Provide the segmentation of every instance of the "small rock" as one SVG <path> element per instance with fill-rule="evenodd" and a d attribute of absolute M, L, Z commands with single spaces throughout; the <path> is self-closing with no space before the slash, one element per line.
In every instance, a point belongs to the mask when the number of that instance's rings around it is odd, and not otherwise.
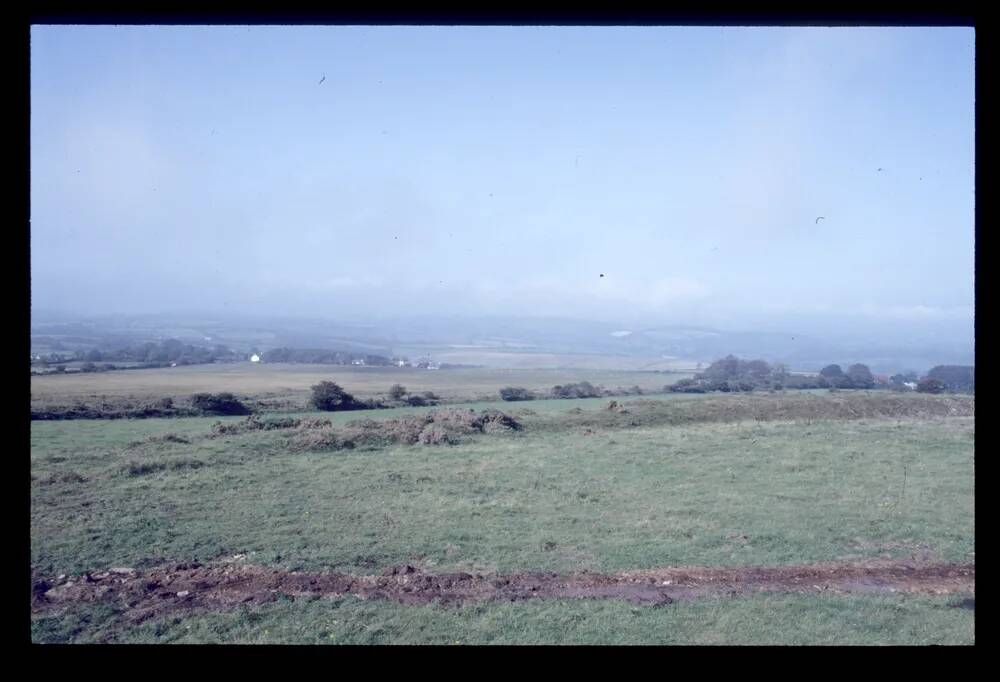
<path fill-rule="evenodd" d="M 136 573 L 135 569 L 131 568 L 123 567 L 118 567 L 109 569 L 110 573 L 121 574 L 132 574 Z"/>
<path fill-rule="evenodd" d="M 65 574 L 61 574 L 57 576 L 57 580 L 63 580 L 67 577 L 66 576 Z"/>
<path fill-rule="evenodd" d="M 190 591 L 185 590 L 184 591 L 180 591 L 176 593 L 178 597 L 184 597 L 188 595 Z"/>

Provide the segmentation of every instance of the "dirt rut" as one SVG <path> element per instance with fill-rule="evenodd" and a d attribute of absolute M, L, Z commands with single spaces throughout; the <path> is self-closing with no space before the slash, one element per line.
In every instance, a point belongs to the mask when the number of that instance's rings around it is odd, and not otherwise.
<path fill-rule="evenodd" d="M 975 591 L 975 564 L 933 564 L 880 560 L 862 562 L 753 567 L 678 567 L 605 574 L 583 572 L 564 575 L 536 572 L 495 575 L 460 573 L 425 573 L 410 565 L 389 568 L 380 575 L 359 576 L 337 573 L 290 572 L 243 563 L 240 558 L 210 564 L 190 563 L 139 571 L 127 567 L 55 579 L 36 576 L 33 581 L 32 610 L 46 611 L 77 602 L 106 602 L 121 605 L 130 620 L 137 621 L 180 611 L 216 611 L 238 606 L 272 601 L 282 595 L 294 598 L 353 595 L 363 599 L 386 599 L 408 604 L 507 601 L 554 598 L 593 598 L 616 599 L 657 606 L 710 595 L 733 595 L 752 592 L 819 593 L 898 592 L 937 594 Z"/>

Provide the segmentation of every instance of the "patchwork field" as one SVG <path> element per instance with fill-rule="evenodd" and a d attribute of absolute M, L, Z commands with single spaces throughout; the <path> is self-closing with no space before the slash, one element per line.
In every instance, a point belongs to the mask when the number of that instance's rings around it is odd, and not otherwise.
<path fill-rule="evenodd" d="M 972 397 L 845 393 L 760 396 L 659 396 L 654 399 L 557 400 L 427 408 L 255 418 L 32 422 L 32 635 L 35 641 L 375 643 L 768 643 L 879 644 L 974 643 L 974 401 Z M 517 428 L 469 428 L 468 408 L 481 416 L 498 407 L 516 420 Z M 406 444 L 408 429 L 447 436 L 437 444 Z"/>

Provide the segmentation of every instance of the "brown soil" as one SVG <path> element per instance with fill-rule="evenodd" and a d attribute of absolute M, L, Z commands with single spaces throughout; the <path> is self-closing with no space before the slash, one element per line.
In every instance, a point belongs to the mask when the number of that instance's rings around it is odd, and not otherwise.
<path fill-rule="evenodd" d="M 351 595 L 364 599 L 387 599 L 406 604 L 514 601 L 551 598 L 609 598 L 656 606 L 699 597 L 759 592 L 810 593 L 900 592 L 934 594 L 973 593 L 975 588 L 975 564 L 924 564 L 916 562 L 876 560 L 862 562 L 750 567 L 681 567 L 634 571 L 608 575 L 585 572 L 566 575 L 535 572 L 495 575 L 459 573 L 428 574 L 408 565 L 388 569 L 381 575 L 358 576 L 335 573 L 288 572 L 243 563 L 239 557 L 211 564 L 188 563 L 141 571 L 125 568 L 56 579 L 35 577 L 32 588 L 32 609 L 36 612 L 48 611 L 76 602 L 110 602 L 123 606 L 127 620 L 137 622 L 178 612 L 225 610 L 241 604 L 257 604 L 275 600 L 280 595 L 312 598 Z"/>

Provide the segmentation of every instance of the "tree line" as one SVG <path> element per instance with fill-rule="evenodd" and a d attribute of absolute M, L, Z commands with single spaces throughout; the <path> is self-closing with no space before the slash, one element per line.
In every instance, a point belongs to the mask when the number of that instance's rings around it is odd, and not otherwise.
<path fill-rule="evenodd" d="M 168 339 L 160 342 L 143 342 L 120 348 L 106 349 L 77 350 L 70 354 L 65 353 L 42 355 L 31 363 L 43 367 L 55 365 L 58 371 L 60 363 L 71 362 L 84 362 L 80 369 L 85 372 L 124 369 L 112 363 L 119 362 L 138 363 L 142 368 L 160 367 L 172 365 L 185 365 L 242 360 L 242 355 L 222 345 L 217 345 L 211 348 L 186 344 L 176 339 Z"/>
<path fill-rule="evenodd" d="M 281 347 L 265 351 L 261 356 L 262 361 L 270 363 L 295 363 L 349 365 L 358 362 L 362 362 L 367 366 L 388 366 L 397 364 L 402 358 L 398 358 L 375 354 L 359 353 L 322 349 L 294 348 Z"/>
<path fill-rule="evenodd" d="M 682 380 L 665 388 L 672 392 L 698 393 L 707 392 L 744 392 L 758 390 L 810 389 L 868 389 L 913 390 L 930 393 L 955 392 L 974 392 L 974 366 L 939 365 L 933 368 L 922 378 L 914 372 L 900 373 L 887 378 L 875 376 L 867 365 L 860 363 L 849 365 L 846 371 L 838 364 L 831 364 L 824 367 L 815 375 L 791 374 L 786 365 L 779 363 L 770 364 L 763 360 L 745 360 L 730 355 L 712 363 L 707 369 L 691 378 Z"/>

